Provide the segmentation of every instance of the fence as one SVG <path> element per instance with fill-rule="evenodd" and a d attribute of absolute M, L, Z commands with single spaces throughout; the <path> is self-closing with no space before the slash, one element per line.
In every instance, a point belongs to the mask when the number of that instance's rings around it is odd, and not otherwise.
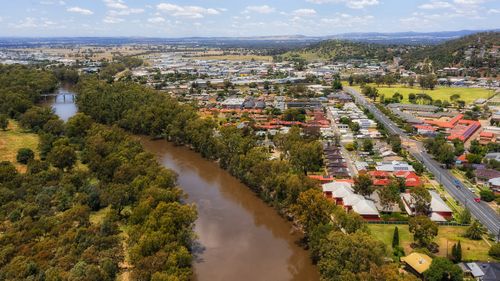
<path fill-rule="evenodd" d="M 408 221 L 366 221 L 366 223 L 371 224 L 397 224 L 399 225 L 408 224 Z M 450 226 L 470 226 L 470 224 L 462 224 L 455 222 L 435 222 L 439 225 Z"/>

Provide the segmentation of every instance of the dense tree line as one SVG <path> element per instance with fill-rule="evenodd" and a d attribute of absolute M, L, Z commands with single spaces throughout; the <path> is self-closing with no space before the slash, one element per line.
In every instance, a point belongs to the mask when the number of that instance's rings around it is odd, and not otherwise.
<path fill-rule="evenodd" d="M 36 102 L 40 100 L 40 95 L 53 92 L 57 86 L 57 80 L 53 73 L 23 66 L 17 65 L 8 66 L 0 65 L 0 114 L 6 114 L 12 117 L 18 117 L 31 107 Z"/>
<path fill-rule="evenodd" d="M 52 72 L 17 66 L 9 67 L 0 66 L 0 97 L 9 104 L 2 103 L 2 110 L 19 119 L 21 126 L 40 135 L 40 159 L 34 159 L 30 151 L 19 151 L 19 163 L 27 162 L 27 173 L 19 173 L 11 162 L 0 162 L 0 280 L 115 280 L 120 271 L 128 267 L 133 280 L 189 280 L 191 276 L 191 247 L 193 236 L 192 226 L 197 215 L 194 206 L 182 204 L 183 192 L 176 185 L 176 174 L 159 165 L 152 154 L 144 152 L 140 144 L 131 138 L 122 129 L 95 124 L 88 115 L 78 114 L 64 123 L 49 109 L 33 106 L 40 94 L 50 92 L 57 85 Z M 15 104 L 20 100 L 25 101 L 26 109 L 19 111 Z"/>
<path fill-rule="evenodd" d="M 91 78 L 80 81 L 78 103 L 79 109 L 101 123 L 116 124 L 133 133 L 145 134 L 156 137 L 161 136 L 179 145 L 187 145 L 208 159 L 217 160 L 220 166 L 225 169 L 252 189 L 265 201 L 276 208 L 281 214 L 292 219 L 304 230 L 313 260 L 318 263 L 320 273 L 325 280 L 403 280 L 394 265 L 384 263 L 384 258 L 387 254 L 385 246 L 368 235 L 362 219 L 356 213 L 348 213 L 325 198 L 317 187 L 317 183 L 306 176 L 307 172 L 315 170 L 320 163 L 311 163 L 310 158 L 317 159 L 314 155 L 321 155 L 321 148 L 315 141 L 302 134 L 298 128 L 294 128 L 285 136 L 278 136 L 275 141 L 283 154 L 282 159 L 271 159 L 269 151 L 257 145 L 256 138 L 251 127 L 239 129 L 234 126 L 219 126 L 215 120 L 208 118 L 200 118 L 194 108 L 188 105 L 179 103 L 167 95 L 131 83 L 117 82 L 111 84 Z"/>

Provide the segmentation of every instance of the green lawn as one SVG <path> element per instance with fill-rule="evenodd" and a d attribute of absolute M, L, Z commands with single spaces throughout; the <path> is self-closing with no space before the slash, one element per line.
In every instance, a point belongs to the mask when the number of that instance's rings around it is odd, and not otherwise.
<path fill-rule="evenodd" d="M 38 146 L 39 140 L 38 135 L 24 131 L 22 128 L 20 128 L 17 122 L 13 120 L 9 120 L 9 125 L 7 131 L 0 130 L 0 161 L 9 161 L 13 163 L 20 172 L 24 172 L 26 169 L 26 165 L 19 164 L 16 160 L 17 152 L 20 148 L 28 148 L 33 149 L 37 158 L 38 152 Z"/>
<path fill-rule="evenodd" d="M 466 260 L 479 260 L 484 261 L 493 260 L 493 258 L 488 255 L 489 245 L 483 240 L 479 240 L 477 241 L 468 239 L 460 236 L 465 232 L 467 227 L 445 226 L 440 226 L 438 235 L 435 239 L 435 241 L 439 246 L 438 256 L 446 256 L 447 246 L 448 243 L 448 252 L 451 252 L 451 247 L 460 240 L 462 245 L 463 259 Z M 390 247 L 391 247 L 394 229 L 396 225 L 389 225 L 369 224 L 368 226 L 373 236 L 383 242 Z M 408 225 L 397 225 L 399 231 L 400 243 L 405 250 L 405 253 L 408 254 L 412 252 L 410 245 L 413 240 L 413 236 L 408 229 Z"/>
<path fill-rule="evenodd" d="M 408 96 L 411 93 L 417 94 L 420 93 L 425 93 L 432 97 L 434 101 L 435 100 L 450 101 L 450 96 L 456 94 L 461 95 L 459 99 L 464 101 L 469 104 L 480 98 L 490 98 L 495 92 L 492 90 L 481 88 L 460 88 L 442 87 L 438 87 L 433 90 L 423 90 L 416 86 L 412 88 L 407 87 L 399 85 L 397 86 L 389 87 L 385 86 L 377 87 L 380 95 L 384 95 L 386 97 L 391 97 L 397 92 L 403 95 L 404 98 L 403 103 L 409 103 Z M 354 89 L 361 91 L 360 86 L 353 86 Z"/>

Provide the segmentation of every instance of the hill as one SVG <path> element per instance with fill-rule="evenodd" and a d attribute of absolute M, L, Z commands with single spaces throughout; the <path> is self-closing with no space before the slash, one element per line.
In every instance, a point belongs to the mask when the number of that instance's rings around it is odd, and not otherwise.
<path fill-rule="evenodd" d="M 415 69 L 419 67 L 419 64 L 426 62 L 432 65 L 433 70 L 440 69 L 444 67 L 455 67 L 494 68 L 498 66 L 500 61 L 499 51 L 500 45 L 500 32 L 484 32 L 470 35 L 436 45 L 417 48 L 407 53 L 402 56 L 402 64 L 408 69 Z"/>
<path fill-rule="evenodd" d="M 399 54 L 399 48 L 395 45 L 390 45 L 371 44 L 360 42 L 356 42 L 341 40 L 327 40 L 304 48 L 288 52 L 283 55 L 283 59 L 288 59 L 301 58 L 308 61 L 323 60 L 331 60 L 344 61 L 352 59 L 372 59 L 382 61 L 390 60 L 394 56 Z"/>

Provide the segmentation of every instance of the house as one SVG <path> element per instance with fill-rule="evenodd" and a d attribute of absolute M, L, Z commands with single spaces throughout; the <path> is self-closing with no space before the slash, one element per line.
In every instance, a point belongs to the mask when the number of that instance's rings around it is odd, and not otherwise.
<path fill-rule="evenodd" d="M 491 142 L 495 142 L 496 138 L 495 139 L 495 134 L 492 132 L 486 131 L 484 131 L 480 133 L 479 140 L 480 144 L 484 144 L 483 145 L 487 144 Z"/>
<path fill-rule="evenodd" d="M 417 253 L 415 252 L 405 257 L 401 257 L 401 262 L 403 262 L 407 270 L 408 271 L 413 273 L 419 277 L 422 277 L 423 273 L 429 268 L 432 262 L 432 258 L 427 255 L 422 253 Z"/>
<path fill-rule="evenodd" d="M 496 195 L 500 195 L 500 177 L 496 177 L 498 178 L 493 178 L 488 181 L 488 184 L 490 188 Z"/>
<path fill-rule="evenodd" d="M 471 262 L 467 263 L 459 263 L 458 265 L 464 273 L 464 277 L 471 277 L 475 280 L 486 281 L 495 281 L 500 280 L 500 263 L 496 262 Z"/>
<path fill-rule="evenodd" d="M 430 190 L 429 192 L 431 196 L 431 201 L 429 204 L 430 214 L 430 219 L 433 221 L 444 222 L 452 218 L 453 212 L 435 191 Z M 415 211 L 414 204 L 414 200 L 410 193 L 404 193 L 400 195 L 403 202 L 406 212 L 410 215 L 414 215 Z"/>
<path fill-rule="evenodd" d="M 491 179 L 500 177 L 500 171 L 489 169 L 481 168 L 483 169 L 476 169 L 474 172 L 476 178 L 478 183 L 485 183 L 489 181 Z"/>
<path fill-rule="evenodd" d="M 369 200 L 362 196 L 358 194 L 356 194 L 352 188 L 352 182 L 348 181 L 336 181 L 328 183 L 322 185 L 323 193 L 325 197 L 330 199 L 335 202 L 335 204 L 343 207 L 347 211 L 353 211 L 357 213 L 366 220 L 380 220 L 379 213 L 373 201 Z"/>
<path fill-rule="evenodd" d="M 389 162 L 378 162 L 376 168 L 377 171 L 385 171 L 389 172 L 402 171 L 415 171 L 413 167 L 409 164 L 407 162 L 399 161 L 393 161 Z"/>

